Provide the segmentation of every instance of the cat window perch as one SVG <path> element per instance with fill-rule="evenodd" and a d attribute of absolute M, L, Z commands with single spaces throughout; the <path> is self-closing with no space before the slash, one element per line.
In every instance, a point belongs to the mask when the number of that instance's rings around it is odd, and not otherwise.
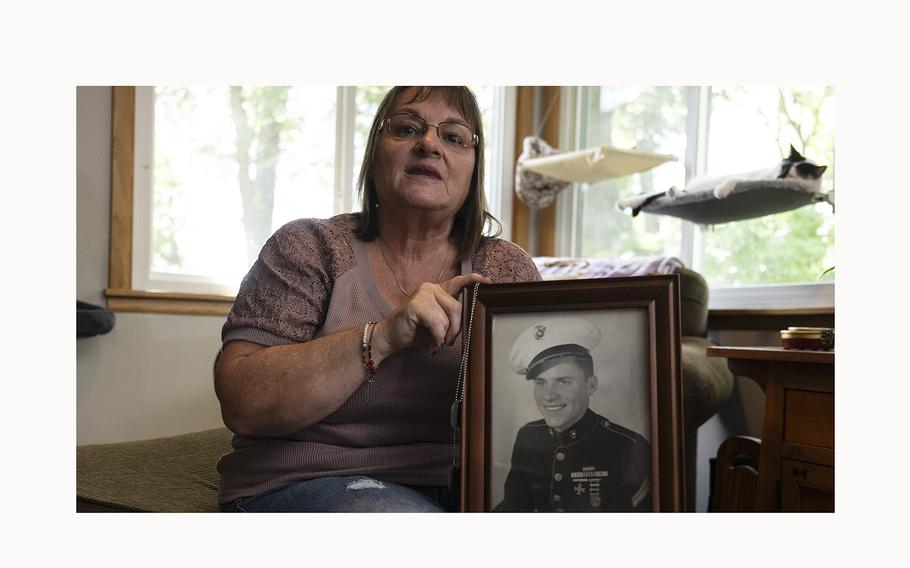
<path fill-rule="evenodd" d="M 717 198 L 712 188 L 697 192 L 661 191 L 620 200 L 616 205 L 621 209 L 630 209 L 634 217 L 640 212 L 672 216 L 704 225 L 712 225 L 754 218 L 787 211 L 818 202 L 828 202 L 833 206 L 833 192 L 823 193 L 808 189 L 795 180 L 745 180 L 737 183 L 725 198 Z M 672 156 L 604 146 L 573 152 L 558 152 L 537 136 L 524 139 L 524 147 L 516 167 L 516 191 L 520 199 L 533 209 L 545 208 L 553 202 L 557 193 L 567 187 L 573 182 L 590 183 L 641 172 L 676 158 Z"/>
<path fill-rule="evenodd" d="M 703 225 L 712 225 L 755 218 L 787 211 L 814 203 L 827 202 L 834 205 L 832 192 L 822 193 L 807 189 L 797 182 L 786 180 L 744 180 L 737 183 L 727 197 L 721 199 L 714 196 L 714 188 L 693 192 L 664 191 L 620 200 L 616 205 L 621 209 L 631 209 L 633 217 L 640 212 L 672 216 Z"/>

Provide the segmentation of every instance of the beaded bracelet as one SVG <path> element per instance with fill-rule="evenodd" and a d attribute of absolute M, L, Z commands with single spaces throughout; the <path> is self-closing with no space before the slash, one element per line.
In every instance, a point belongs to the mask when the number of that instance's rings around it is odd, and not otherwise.
<path fill-rule="evenodd" d="M 362 341 L 362 357 L 364 367 L 369 376 L 367 381 L 371 384 L 377 371 L 377 367 L 372 359 L 371 346 L 372 333 L 376 323 L 370 320 L 364 327 Z"/>

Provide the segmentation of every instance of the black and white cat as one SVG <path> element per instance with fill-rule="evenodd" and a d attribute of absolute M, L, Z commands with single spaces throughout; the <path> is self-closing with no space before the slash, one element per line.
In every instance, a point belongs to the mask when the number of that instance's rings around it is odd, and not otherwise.
<path fill-rule="evenodd" d="M 693 193 L 713 189 L 714 196 L 719 199 L 726 198 L 739 182 L 758 180 L 785 180 L 795 182 L 808 192 L 820 192 L 821 177 L 828 166 L 820 166 L 805 158 L 791 145 L 790 150 L 790 155 L 776 167 L 720 176 L 705 176 L 694 179 L 686 186 L 685 193 Z"/>

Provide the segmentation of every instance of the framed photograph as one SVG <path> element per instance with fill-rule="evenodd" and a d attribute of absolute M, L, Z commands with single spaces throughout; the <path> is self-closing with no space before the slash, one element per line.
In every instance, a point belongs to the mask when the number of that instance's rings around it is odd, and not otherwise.
<path fill-rule="evenodd" d="M 680 372 L 679 276 L 675 275 L 488 285 L 469 289 L 464 302 L 468 349 L 464 399 L 461 409 L 462 434 L 460 480 L 462 512 L 614 512 L 683 511 L 685 500 L 682 398 Z"/>

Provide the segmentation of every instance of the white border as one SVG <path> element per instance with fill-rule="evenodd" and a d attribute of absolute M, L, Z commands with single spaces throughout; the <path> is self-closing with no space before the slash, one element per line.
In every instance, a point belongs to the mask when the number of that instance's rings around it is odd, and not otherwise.
<path fill-rule="evenodd" d="M 135 290 L 148 290 L 153 288 L 149 269 L 150 265 L 150 250 L 152 239 L 151 219 L 154 153 L 154 121 L 155 87 L 137 86 L 135 90 L 135 116 L 134 139 L 133 176 L 132 247 L 131 288 Z"/>
<path fill-rule="evenodd" d="M 512 225 L 514 178 L 515 129 L 516 111 L 517 87 L 513 86 L 495 87 L 494 108 L 497 119 L 491 136 L 497 144 L 498 151 L 492 152 L 491 163 L 486 165 L 494 172 L 499 171 L 499 177 L 490 176 L 491 181 L 495 180 L 500 186 L 489 193 L 492 201 L 489 205 L 494 214 L 500 221 L 502 225 L 502 233 L 499 237 L 505 240 L 511 240 L 512 232 Z"/>
<path fill-rule="evenodd" d="M 336 213 L 353 212 L 354 183 L 353 179 L 354 149 L 354 141 L 356 121 L 356 87 L 350 86 L 338 86 L 336 98 L 336 133 L 335 152 L 334 207 Z"/>

